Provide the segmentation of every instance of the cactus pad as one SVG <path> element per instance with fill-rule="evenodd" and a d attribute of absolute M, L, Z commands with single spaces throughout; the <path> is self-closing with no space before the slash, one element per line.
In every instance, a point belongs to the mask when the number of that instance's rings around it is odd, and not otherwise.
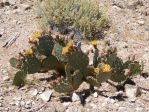
<path fill-rule="evenodd" d="M 39 40 L 36 44 L 36 48 L 39 53 L 43 55 L 47 56 L 51 55 L 54 45 L 54 42 L 52 37 L 50 36 L 44 36 L 41 38 L 39 38 Z"/>
<path fill-rule="evenodd" d="M 43 58 L 42 65 L 42 69 L 46 70 L 50 70 L 53 69 L 58 68 L 59 64 L 59 63 L 57 59 L 57 58 L 52 55 L 48 57 L 44 59 Z"/>
<path fill-rule="evenodd" d="M 13 84 L 20 87 L 24 85 L 25 84 L 25 80 L 26 74 L 24 71 L 18 71 L 15 75 L 13 82 Z"/>
<path fill-rule="evenodd" d="M 28 73 L 26 74 L 32 74 L 37 72 L 40 71 L 41 67 L 41 63 L 40 60 L 39 60 L 35 57 L 27 56 L 26 58 L 25 56 L 21 69 L 26 72 Z"/>

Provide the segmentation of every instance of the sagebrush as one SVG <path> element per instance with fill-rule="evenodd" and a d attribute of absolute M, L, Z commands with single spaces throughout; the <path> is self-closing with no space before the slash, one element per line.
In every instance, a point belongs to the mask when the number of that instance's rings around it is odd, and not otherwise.
<path fill-rule="evenodd" d="M 107 24 L 108 20 L 104 12 L 104 11 L 99 8 L 99 3 L 96 1 L 98 0 L 45 0 L 45 5 L 42 6 L 43 14 L 44 21 L 46 21 L 46 25 L 51 29 L 55 31 L 57 31 L 63 34 L 67 34 L 71 32 L 75 33 L 78 37 L 88 38 L 92 37 L 91 38 L 95 37 L 95 35 L 101 31 L 103 27 L 105 27 Z M 43 29 L 46 30 L 48 29 Z"/>

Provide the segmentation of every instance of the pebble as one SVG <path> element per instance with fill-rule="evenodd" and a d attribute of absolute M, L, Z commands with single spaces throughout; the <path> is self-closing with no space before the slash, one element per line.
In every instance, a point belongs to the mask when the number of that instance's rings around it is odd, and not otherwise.
<path fill-rule="evenodd" d="M 96 92 L 93 94 L 94 98 L 97 98 L 98 97 L 98 93 Z"/>
<path fill-rule="evenodd" d="M 71 102 L 64 102 L 63 105 L 65 109 L 65 110 L 69 107 L 70 103 Z"/>
<path fill-rule="evenodd" d="M 3 79 L 3 81 L 9 81 L 10 80 L 9 76 L 4 76 Z"/>
<path fill-rule="evenodd" d="M 46 91 L 41 94 L 40 93 L 40 98 L 44 101 L 48 102 L 50 99 L 53 92 L 53 91 L 48 90 Z"/>
<path fill-rule="evenodd" d="M 140 88 L 134 85 L 132 85 L 126 84 L 125 87 L 126 96 L 130 98 L 134 98 L 140 95 L 141 93 Z"/>
<path fill-rule="evenodd" d="M 74 92 L 72 95 L 72 100 L 73 102 L 80 101 L 81 103 L 81 99 L 79 95 Z"/>
<path fill-rule="evenodd" d="M 38 90 L 36 89 L 32 92 L 32 96 L 36 96 L 38 94 Z"/>
<path fill-rule="evenodd" d="M 137 20 L 138 24 L 143 25 L 146 23 L 142 20 L 138 20 L 138 22 Z"/>
<path fill-rule="evenodd" d="M 2 104 L 3 103 L 0 103 L 0 107 L 3 107 Z"/>
<path fill-rule="evenodd" d="M 125 107 L 119 107 L 118 112 L 126 112 L 127 108 Z"/>
<path fill-rule="evenodd" d="M 24 106 L 25 104 L 24 100 L 23 102 L 22 100 L 20 103 L 21 106 Z"/>

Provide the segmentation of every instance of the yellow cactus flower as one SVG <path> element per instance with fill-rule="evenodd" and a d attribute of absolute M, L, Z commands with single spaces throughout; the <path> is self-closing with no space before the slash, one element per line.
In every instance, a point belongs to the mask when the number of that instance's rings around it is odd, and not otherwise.
<path fill-rule="evenodd" d="M 29 42 L 33 43 L 37 41 L 36 40 L 42 36 L 42 33 L 40 32 L 34 32 L 32 36 L 29 38 Z"/>
<path fill-rule="evenodd" d="M 96 67 L 98 68 L 94 68 L 94 72 L 97 74 L 101 73 L 100 72 L 100 68 Z"/>
<path fill-rule="evenodd" d="M 33 54 L 33 50 L 31 49 L 27 49 L 29 50 L 25 50 L 25 55 L 32 55 Z"/>
<path fill-rule="evenodd" d="M 109 64 L 103 64 L 102 69 L 103 72 L 110 72 L 111 70 L 111 68 Z"/>
<path fill-rule="evenodd" d="M 67 47 L 63 47 L 62 52 L 63 55 L 67 54 L 69 52 L 69 48 Z"/>
<path fill-rule="evenodd" d="M 97 40 L 94 40 L 90 42 L 93 46 L 97 46 Z"/>
<path fill-rule="evenodd" d="M 73 48 L 74 44 L 73 41 L 69 41 L 66 46 L 69 48 Z"/>

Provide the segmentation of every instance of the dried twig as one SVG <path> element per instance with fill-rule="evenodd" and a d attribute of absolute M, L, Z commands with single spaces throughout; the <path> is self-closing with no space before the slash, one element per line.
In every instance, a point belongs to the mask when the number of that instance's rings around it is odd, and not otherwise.
<path fill-rule="evenodd" d="M 19 34 L 13 34 L 15 35 L 11 37 L 3 46 L 5 48 L 7 48 L 11 46 L 16 40 L 19 36 Z"/>

